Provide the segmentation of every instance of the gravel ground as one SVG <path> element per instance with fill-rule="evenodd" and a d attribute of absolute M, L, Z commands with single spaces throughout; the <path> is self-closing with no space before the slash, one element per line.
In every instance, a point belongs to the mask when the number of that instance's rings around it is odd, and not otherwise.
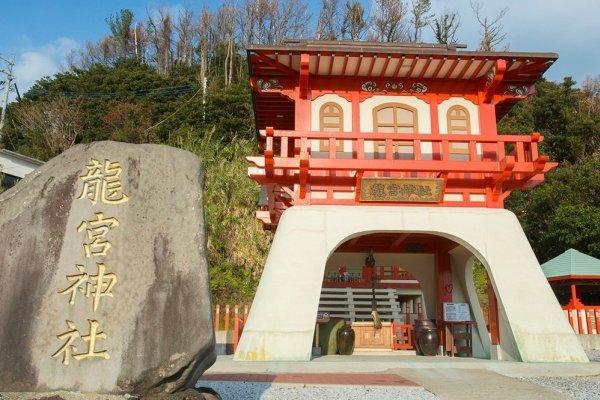
<path fill-rule="evenodd" d="M 594 362 L 600 361 L 600 350 L 586 350 L 586 353 L 590 361 L 596 361 Z"/>
<path fill-rule="evenodd" d="M 535 377 L 519 378 L 525 381 L 550 388 L 568 396 L 573 399 L 578 400 L 593 400 L 600 399 L 600 375 L 594 376 L 568 377 Z"/>
<path fill-rule="evenodd" d="M 219 393 L 223 400 L 309 400 L 333 399 L 346 400 L 438 400 L 436 396 L 421 387 L 373 387 L 369 388 L 358 386 L 354 387 L 330 386 L 308 386 L 259 383 L 222 381 L 202 381 L 201 386 L 210 387 Z"/>

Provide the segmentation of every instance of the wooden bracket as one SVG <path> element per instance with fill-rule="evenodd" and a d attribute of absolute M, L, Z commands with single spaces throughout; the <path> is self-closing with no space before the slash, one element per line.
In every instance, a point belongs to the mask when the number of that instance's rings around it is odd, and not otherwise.
<path fill-rule="evenodd" d="M 485 103 L 491 103 L 496 90 L 502 81 L 503 80 L 507 65 L 505 60 L 501 59 L 496 60 L 496 64 L 494 68 L 494 74 L 491 78 L 486 85 L 485 94 L 484 99 Z"/>
<path fill-rule="evenodd" d="M 502 186 L 503 182 L 510 178 L 513 172 L 514 166 L 515 168 L 516 161 L 514 156 L 508 156 L 500 162 L 501 166 L 502 172 L 496 176 L 496 177 L 492 191 L 492 201 L 498 201 L 502 193 Z"/>
<path fill-rule="evenodd" d="M 303 53 L 300 58 L 300 71 L 299 84 L 300 98 L 305 99 L 307 98 L 309 81 L 309 62 L 310 58 L 309 54 Z"/>
<path fill-rule="evenodd" d="M 309 171 L 309 164 L 308 141 L 306 138 L 301 138 L 301 149 L 299 159 L 299 184 L 300 186 L 299 191 L 299 195 L 300 199 L 306 199 L 308 177 Z"/>
<path fill-rule="evenodd" d="M 269 177 L 273 176 L 274 170 L 274 127 L 266 127 L 265 131 L 266 135 L 266 147 L 264 151 L 264 159 L 265 175 Z"/>
<path fill-rule="evenodd" d="M 287 75 L 293 75 L 296 73 L 294 70 L 287 66 L 281 63 L 275 59 L 273 59 L 264 54 L 260 53 L 255 53 L 253 54 L 263 62 L 268 65 Z"/>
<path fill-rule="evenodd" d="M 364 173 L 364 171 L 362 171 L 358 170 L 355 176 L 355 202 L 359 204 L 361 197 L 361 184 Z"/>

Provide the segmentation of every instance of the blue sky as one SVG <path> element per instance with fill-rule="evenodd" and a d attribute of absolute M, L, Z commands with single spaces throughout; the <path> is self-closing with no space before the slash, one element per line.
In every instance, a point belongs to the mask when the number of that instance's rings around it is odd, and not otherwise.
<path fill-rule="evenodd" d="M 46 75 L 51 75 L 62 69 L 68 53 L 79 48 L 87 41 L 95 41 L 107 33 L 105 18 L 123 8 L 131 8 L 139 18 L 146 15 L 148 9 L 164 7 L 176 10 L 186 3 L 196 10 L 201 9 L 202 1 L 154 1 L 132 0 L 125 1 L 107 0 L 86 1 L 66 0 L 3 0 L 0 15 L 0 54 L 6 57 L 15 55 L 17 63 L 16 73 L 18 86 L 23 93 L 34 81 Z M 587 76 L 600 74 L 600 0 L 481 0 L 485 14 L 494 14 L 504 7 L 508 7 L 509 11 L 504 21 L 509 49 L 516 51 L 556 51 L 560 57 L 557 63 L 551 67 L 546 76 L 552 80 L 561 80 L 565 76 L 570 75 L 580 82 Z M 461 27 L 458 33 L 459 41 L 467 44 L 469 49 L 476 49 L 478 33 L 468 0 L 432 0 L 434 11 L 440 12 L 446 8 L 458 9 L 461 15 Z M 313 16 L 318 15 L 320 0 L 308 0 Z M 368 12 L 373 0 L 362 0 Z M 423 40 L 433 40 L 428 29 Z M 206 2 L 216 8 L 219 2 Z"/>

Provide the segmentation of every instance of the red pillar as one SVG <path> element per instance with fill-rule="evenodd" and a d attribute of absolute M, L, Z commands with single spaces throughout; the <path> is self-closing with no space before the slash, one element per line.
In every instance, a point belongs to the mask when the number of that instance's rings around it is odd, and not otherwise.
<path fill-rule="evenodd" d="M 298 84 L 295 95 L 295 130 L 300 131 L 310 131 L 311 129 L 310 123 L 311 119 L 311 97 L 308 68 L 309 58 L 309 54 L 301 54 L 301 69 Z M 300 141 L 295 139 L 294 150 L 294 155 L 300 152 Z"/>
<path fill-rule="evenodd" d="M 492 285 L 488 277 L 488 284 L 487 288 L 488 298 L 488 308 L 489 306 L 488 315 L 489 325 L 491 340 L 491 345 L 496 345 L 500 344 L 499 324 L 498 307 L 497 297 L 496 296 Z"/>
<path fill-rule="evenodd" d="M 431 133 L 435 135 L 439 134 L 439 129 L 438 100 L 437 95 L 432 95 L 429 100 L 430 112 L 431 129 Z M 432 143 L 432 160 L 441 160 L 442 147 L 441 143 Z"/>
<path fill-rule="evenodd" d="M 450 256 L 448 252 L 438 253 L 436 255 L 436 273 L 438 294 L 437 315 L 438 328 L 440 332 L 440 344 L 445 344 L 445 327 L 443 321 L 443 303 L 448 302 L 452 302 L 452 290 L 453 292 Z"/>
<path fill-rule="evenodd" d="M 490 103 L 480 103 L 479 106 L 480 134 L 485 137 L 497 136 L 496 114 L 495 109 L 495 105 Z M 497 153 L 496 144 L 483 144 L 483 160 L 497 161 Z"/>
<path fill-rule="evenodd" d="M 576 285 L 573 283 L 572 282 L 570 286 L 571 292 L 571 298 L 570 303 L 574 308 L 577 304 L 578 305 L 579 302 L 577 298 L 576 289 Z"/>

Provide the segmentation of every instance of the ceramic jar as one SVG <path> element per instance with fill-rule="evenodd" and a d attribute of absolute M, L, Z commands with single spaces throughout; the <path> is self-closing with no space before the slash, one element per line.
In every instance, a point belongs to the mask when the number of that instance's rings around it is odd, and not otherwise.
<path fill-rule="evenodd" d="M 428 356 L 434 356 L 438 354 L 439 340 L 439 335 L 436 325 L 430 320 L 417 320 L 415 326 L 415 330 L 414 335 L 417 354 Z"/>
<path fill-rule="evenodd" d="M 337 343 L 338 351 L 340 355 L 352 355 L 354 349 L 355 341 L 355 333 L 351 326 L 346 324 L 340 328 L 337 333 Z"/>

